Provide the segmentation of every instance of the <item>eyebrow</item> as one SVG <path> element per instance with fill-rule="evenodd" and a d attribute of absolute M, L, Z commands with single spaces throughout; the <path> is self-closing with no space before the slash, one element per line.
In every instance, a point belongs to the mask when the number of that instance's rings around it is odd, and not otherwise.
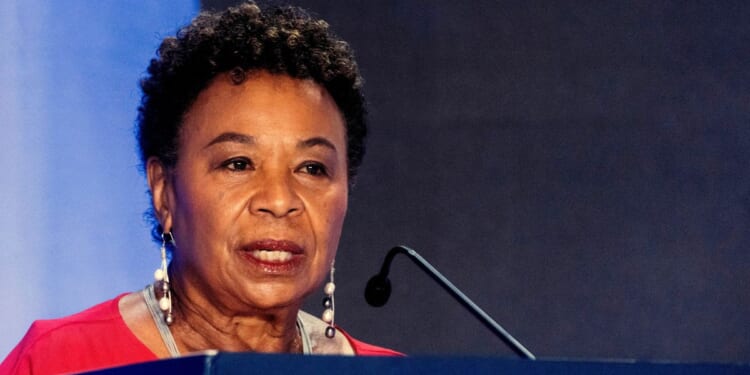
<path fill-rule="evenodd" d="M 300 141 L 297 146 L 299 148 L 310 148 L 318 146 L 322 146 L 330 149 L 335 152 L 337 150 L 333 143 L 327 139 L 323 137 L 314 137 L 304 140 Z"/>
<path fill-rule="evenodd" d="M 207 144 L 204 148 L 207 148 L 218 143 L 229 142 L 251 145 L 255 143 L 255 138 L 251 136 L 233 132 L 225 132 L 216 137 Z"/>
<path fill-rule="evenodd" d="M 216 137 L 207 144 L 204 149 L 216 144 L 226 142 L 239 143 L 249 145 L 255 144 L 255 137 L 235 132 L 225 132 Z M 318 146 L 322 146 L 330 149 L 335 152 L 337 150 L 334 144 L 324 137 L 314 137 L 298 142 L 297 148 L 312 148 Z"/>

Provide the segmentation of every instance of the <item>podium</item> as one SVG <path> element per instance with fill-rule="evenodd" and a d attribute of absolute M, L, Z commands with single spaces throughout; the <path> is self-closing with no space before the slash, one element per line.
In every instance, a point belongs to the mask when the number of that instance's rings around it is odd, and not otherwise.
<path fill-rule="evenodd" d="M 150 375 L 179 374 L 186 375 L 293 374 L 496 374 L 539 375 L 555 374 L 606 375 L 667 375 L 671 374 L 690 375 L 729 375 L 750 374 L 750 364 L 669 363 L 665 362 L 538 360 L 511 359 L 492 357 L 452 357 L 448 356 L 382 357 L 300 356 L 302 355 L 208 352 L 200 354 L 113 368 L 85 373 L 92 375 Z"/>

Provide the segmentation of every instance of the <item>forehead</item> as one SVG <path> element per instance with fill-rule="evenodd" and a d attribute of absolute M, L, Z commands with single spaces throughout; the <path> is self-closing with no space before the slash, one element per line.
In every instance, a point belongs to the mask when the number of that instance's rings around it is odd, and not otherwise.
<path fill-rule="evenodd" d="M 198 96 L 184 117 L 181 132 L 181 141 L 213 135 L 228 131 L 246 133 L 254 137 L 267 138 L 277 135 L 301 139 L 313 136 L 326 136 L 336 143 L 345 143 L 345 124 L 342 114 L 325 88 L 311 80 L 296 79 L 285 75 L 277 75 L 264 72 L 256 72 L 247 76 L 246 80 L 239 84 L 234 84 L 227 74 L 218 75 Z"/>

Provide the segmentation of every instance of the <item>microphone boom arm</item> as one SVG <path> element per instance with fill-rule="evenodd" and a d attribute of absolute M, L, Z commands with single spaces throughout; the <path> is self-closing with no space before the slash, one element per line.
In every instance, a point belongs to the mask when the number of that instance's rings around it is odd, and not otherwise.
<path fill-rule="evenodd" d="M 388 253 L 380 271 L 380 275 L 388 275 L 391 262 L 396 255 L 400 253 L 407 256 L 428 274 L 459 302 L 465 307 L 478 319 L 516 353 L 521 357 L 528 359 L 536 359 L 534 355 L 503 328 L 436 269 L 425 259 L 419 255 L 416 251 L 408 247 L 401 245 L 391 249 Z"/>

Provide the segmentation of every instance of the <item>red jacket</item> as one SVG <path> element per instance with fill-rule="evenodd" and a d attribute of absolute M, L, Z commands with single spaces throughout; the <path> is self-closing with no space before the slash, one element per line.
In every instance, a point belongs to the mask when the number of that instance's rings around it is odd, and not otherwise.
<path fill-rule="evenodd" d="M 51 320 L 42 320 L 34 322 L 22 340 L 0 365 L 0 375 L 31 374 L 37 375 L 79 372 L 149 361 L 158 359 L 129 329 L 120 314 L 118 305 L 124 294 L 114 299 L 110 300 L 68 317 Z M 401 354 L 392 350 L 371 345 L 359 341 L 340 330 L 349 340 L 357 355 L 372 356 L 397 356 Z"/>

